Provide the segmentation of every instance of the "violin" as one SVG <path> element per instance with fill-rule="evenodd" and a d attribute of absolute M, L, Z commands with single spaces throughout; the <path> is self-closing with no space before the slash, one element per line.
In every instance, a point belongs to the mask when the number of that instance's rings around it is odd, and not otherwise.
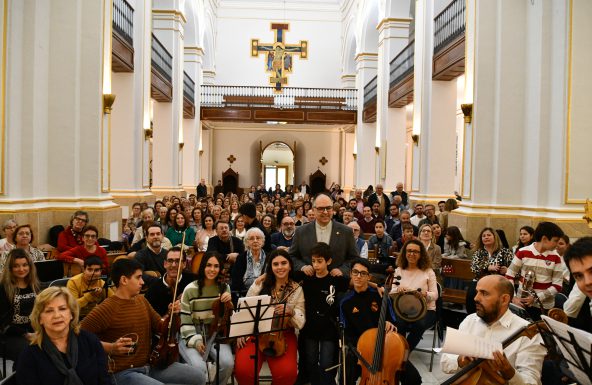
<path fill-rule="evenodd" d="M 206 358 L 208 357 L 214 342 L 218 336 L 228 336 L 229 332 L 230 320 L 234 307 L 233 306 L 232 301 L 222 302 L 220 297 L 212 303 L 212 311 L 214 318 L 209 326 L 209 334 L 210 336 L 207 341 L 203 357 Z"/>
<path fill-rule="evenodd" d="M 399 372 L 404 369 L 405 363 L 407 359 L 409 347 L 405 338 L 401 335 L 397 333 L 385 333 L 387 307 L 389 303 L 388 298 L 388 294 L 391 290 L 394 278 L 394 269 L 390 266 L 387 270 L 388 274 L 384 288 L 378 326 L 367 330 L 360 337 L 357 344 L 357 349 L 359 353 L 359 362 L 362 369 L 360 385 L 395 385 L 399 383 Z"/>
<path fill-rule="evenodd" d="M 283 315 L 274 316 L 272 321 L 271 332 L 261 335 L 259 339 L 259 350 L 265 355 L 269 357 L 280 357 L 287 351 L 287 342 L 283 335 L 283 331 L 289 326 L 290 318 Z M 276 298 L 275 304 L 286 304 L 288 299 L 300 286 L 296 282 L 291 282 L 279 290 L 280 294 L 275 296 Z"/>
<path fill-rule="evenodd" d="M 178 286 L 181 274 L 182 263 L 179 263 L 173 298 L 173 303 L 169 312 L 161 321 L 158 328 L 159 340 L 154 346 L 150 355 L 149 363 L 152 367 L 163 368 L 168 366 L 178 361 L 179 355 L 178 341 L 176 336 L 180 326 L 180 319 L 179 314 L 174 313 L 174 303 L 177 297 Z M 185 233 L 184 231 L 181 245 L 185 243 Z M 184 257 L 184 251 L 181 251 L 181 261 Z"/>

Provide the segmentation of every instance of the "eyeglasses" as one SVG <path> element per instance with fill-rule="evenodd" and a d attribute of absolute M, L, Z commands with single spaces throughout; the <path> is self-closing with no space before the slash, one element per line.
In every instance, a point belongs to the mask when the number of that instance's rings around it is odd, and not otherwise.
<path fill-rule="evenodd" d="M 25 232 L 21 231 L 16 234 L 19 236 L 31 236 L 31 232 Z"/>
<path fill-rule="evenodd" d="M 365 277 L 369 276 L 369 272 L 367 271 L 360 271 L 356 269 L 352 269 L 351 271 L 351 275 L 354 276 L 359 276 L 364 278 Z"/>
<path fill-rule="evenodd" d="M 177 265 L 181 263 L 181 260 L 179 259 L 166 259 L 165 261 L 170 264 L 173 265 Z"/>
<path fill-rule="evenodd" d="M 291 222 L 287 222 L 289 223 L 282 223 L 283 226 L 294 226 L 295 224 Z"/>
<path fill-rule="evenodd" d="M 97 235 L 93 234 L 84 234 L 83 237 L 89 239 L 96 239 L 97 237 Z"/>
<path fill-rule="evenodd" d="M 316 210 L 320 212 L 328 212 L 333 210 L 333 207 L 331 206 L 327 206 L 323 207 L 315 207 Z"/>
<path fill-rule="evenodd" d="M 407 255 L 418 255 L 420 254 L 420 250 L 407 249 L 406 252 Z"/>
<path fill-rule="evenodd" d="M 87 219 L 85 218 L 79 217 L 75 217 L 74 220 L 86 223 L 87 221 Z"/>

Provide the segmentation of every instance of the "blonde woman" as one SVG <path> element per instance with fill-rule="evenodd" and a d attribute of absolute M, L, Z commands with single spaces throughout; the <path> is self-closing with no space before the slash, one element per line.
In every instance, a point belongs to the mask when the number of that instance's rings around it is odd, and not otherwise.
<path fill-rule="evenodd" d="M 22 385 L 36 384 L 53 385 L 71 384 L 100 385 L 111 385 L 107 370 L 107 358 L 99 339 L 92 333 L 80 330 L 78 320 L 78 306 L 76 301 L 65 287 L 50 287 L 42 291 L 37 297 L 30 317 L 34 332 L 31 343 L 23 352 L 17 366 L 16 374 L 18 383 Z"/>

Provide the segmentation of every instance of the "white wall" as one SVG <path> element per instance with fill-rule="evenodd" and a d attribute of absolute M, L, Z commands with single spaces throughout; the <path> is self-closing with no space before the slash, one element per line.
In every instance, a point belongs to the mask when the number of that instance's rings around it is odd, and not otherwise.
<path fill-rule="evenodd" d="M 270 74 L 265 71 L 265 56 L 250 57 L 251 39 L 259 39 L 259 44 L 274 43 L 274 31 L 270 28 L 272 22 L 289 23 L 290 30 L 285 33 L 284 41 L 288 44 L 299 44 L 300 40 L 308 40 L 308 59 L 300 59 L 298 54 L 293 61 L 293 72 L 288 75 L 288 86 L 301 87 L 341 88 L 341 20 L 337 5 L 309 3 L 306 7 L 288 3 L 284 12 L 283 2 L 276 1 L 267 3 L 246 1 L 237 1 L 231 2 L 223 1 L 218 9 L 218 17 L 215 58 L 216 74 L 216 85 L 239 85 L 268 86 Z"/>

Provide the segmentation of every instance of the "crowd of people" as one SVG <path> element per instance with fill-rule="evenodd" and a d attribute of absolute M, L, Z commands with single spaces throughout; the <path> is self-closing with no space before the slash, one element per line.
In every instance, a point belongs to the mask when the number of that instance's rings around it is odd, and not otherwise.
<path fill-rule="evenodd" d="M 262 184 L 242 195 L 228 194 L 209 195 L 202 180 L 195 193 L 186 197 L 166 196 L 152 204 L 134 203 L 124 225 L 121 239 L 128 253 L 110 265 L 105 249 L 98 242 L 99 232 L 85 211 L 75 211 L 67 227 L 58 235 L 56 259 L 80 265 L 82 272 L 70 278 L 65 288 L 50 287 L 42 291 L 34 263 L 46 259 L 35 246 L 31 226 L 8 219 L 2 229 L 6 238 L 0 240 L 0 306 L 2 338 L 8 340 L 6 357 L 15 362 L 17 380 L 23 384 L 158 384 L 163 383 L 204 384 L 216 375 L 223 385 L 234 375 L 239 385 L 253 383 L 265 360 L 268 364 L 274 384 L 336 384 L 341 329 L 347 348 L 345 385 L 354 385 L 361 372 L 355 345 L 366 330 L 380 326 L 403 336 L 410 352 L 415 350 L 423 335 L 437 321 L 442 287 L 459 283 L 448 281 L 442 271 L 442 257 L 469 260 L 475 280 L 467 285 L 466 311 L 468 315 L 459 328 L 500 340 L 528 322 L 510 312 L 513 306 L 521 308 L 535 321 L 553 307 L 562 305 L 574 325 L 590 331 L 590 299 L 592 295 L 592 239 L 584 238 L 572 245 L 559 226 L 550 222 L 521 227 L 515 247 L 508 246 L 504 233 L 486 226 L 474 242 L 467 242 L 458 227 L 449 225 L 449 213 L 459 206 L 455 198 L 436 203 L 411 202 L 401 183 L 388 195 L 381 184 L 353 192 L 351 199 L 335 184 L 329 192 L 311 196 L 307 184 L 266 190 Z M 266 349 L 256 345 L 254 337 L 244 337 L 212 347 L 218 309 L 259 294 L 270 296 L 283 333 Z M 520 341 L 497 353 L 491 364 L 500 376 L 513 383 L 541 384 L 545 350 L 535 338 L 530 342 Z M 403 295 L 414 295 L 426 304 L 425 315 L 412 322 L 394 313 L 391 299 Z M 164 364 L 154 358 L 153 339 L 165 330 L 178 336 L 177 358 Z M 471 357 L 443 355 L 441 368 L 450 373 L 470 363 Z M 421 376 L 409 361 L 400 380 L 405 384 L 421 384 Z M 388 294 L 380 287 L 388 266 L 394 266 L 397 283 Z M 389 309 L 381 325 L 380 306 L 385 293 Z M 559 302 L 559 292 L 570 297 Z M 553 366 L 549 379 L 560 370 Z M 532 271 L 535 280 L 527 283 Z"/>

